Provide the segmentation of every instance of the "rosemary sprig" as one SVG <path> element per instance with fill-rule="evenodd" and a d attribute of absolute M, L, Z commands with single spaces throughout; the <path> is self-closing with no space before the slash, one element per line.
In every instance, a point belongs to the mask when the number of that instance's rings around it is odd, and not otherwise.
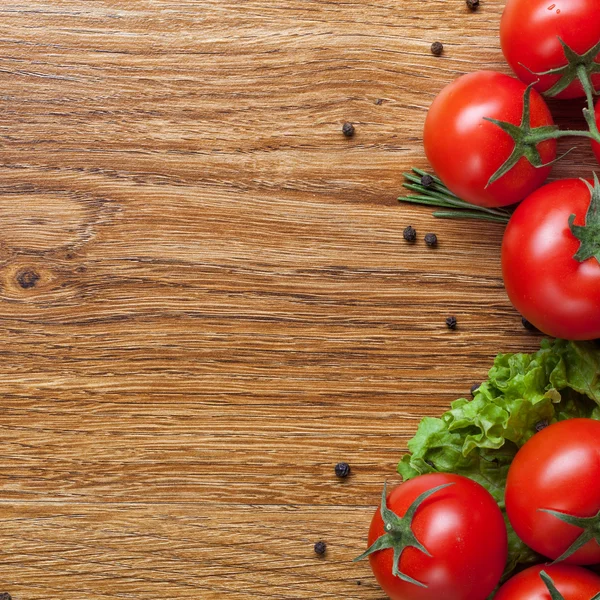
<path fill-rule="evenodd" d="M 507 224 L 509 220 L 509 217 L 490 215 L 481 212 L 471 211 L 437 211 L 432 213 L 434 217 L 445 219 L 461 219 L 482 220 Z"/>
<path fill-rule="evenodd" d="M 481 207 L 466 202 L 462 200 L 448 189 L 439 178 L 420 169 L 414 167 L 411 173 L 403 173 L 406 181 L 403 185 L 406 189 L 417 193 L 399 197 L 398 201 L 410 203 L 439 207 L 452 210 L 437 211 L 433 213 L 434 217 L 449 219 L 475 219 L 503 223 L 507 224 L 512 213 L 507 209 Z M 423 177 L 429 175 L 433 181 L 431 185 L 426 187 L 421 182 Z"/>

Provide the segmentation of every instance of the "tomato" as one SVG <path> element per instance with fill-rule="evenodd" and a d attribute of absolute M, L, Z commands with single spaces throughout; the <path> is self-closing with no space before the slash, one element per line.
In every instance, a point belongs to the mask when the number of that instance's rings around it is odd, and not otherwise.
<path fill-rule="evenodd" d="M 567 65 L 567 60 L 559 38 L 578 54 L 584 54 L 600 42 L 600 7 L 597 0 L 508 0 L 501 20 L 500 33 L 502 50 L 512 69 L 523 82 L 532 83 L 539 80 L 535 87 L 541 92 L 547 91 L 560 80 L 560 75 L 547 75 L 539 77 L 532 73 L 541 73 Z M 572 98 L 586 96 L 577 78 L 562 92 L 555 97 L 561 98 Z M 592 82 L 595 88 L 600 87 L 600 73 L 592 74 Z M 596 62 L 600 62 L 600 56 L 596 56 Z"/>
<path fill-rule="evenodd" d="M 524 157 L 507 173 L 488 186 L 489 180 L 511 155 L 515 147 L 514 139 L 497 125 L 483 119 L 491 118 L 517 125 L 521 124 L 526 86 L 512 77 L 490 71 L 479 71 L 461 77 L 442 90 L 430 107 L 424 126 L 424 144 L 427 157 L 433 169 L 447 187 L 460 198 L 473 204 L 490 207 L 506 206 L 520 201 L 544 183 L 551 170 L 550 166 L 536 168 Z M 534 90 L 531 94 L 531 106 L 530 125 L 534 127 L 553 125 L 551 113 L 541 96 Z M 536 145 L 544 165 L 556 159 L 556 140 L 547 140 Z"/>
<path fill-rule="evenodd" d="M 494 600 L 550 600 L 549 591 L 540 574 L 543 570 L 550 578 L 565 600 L 592 600 L 595 594 L 600 593 L 600 576 L 580 567 L 565 565 L 538 565 L 523 571 L 509 580 L 494 596 Z"/>
<path fill-rule="evenodd" d="M 586 221 L 586 214 L 590 206 L 591 194 L 585 182 L 574 178 L 555 182 L 542 187 L 526 199 L 513 214 L 505 232 L 502 248 L 502 268 L 506 290 L 515 308 L 528 320 L 547 335 L 573 340 L 587 340 L 600 338 L 600 264 L 594 256 L 582 262 L 574 258 L 580 247 L 580 243 L 569 227 L 569 217 L 576 214 L 575 225 L 583 225 Z"/>
<path fill-rule="evenodd" d="M 387 507 L 399 517 L 404 517 L 411 504 L 423 493 L 447 484 L 424 500 L 417 509 L 412 520 L 412 533 L 431 556 L 414 547 L 407 547 L 402 551 L 398 564 L 399 572 L 428 587 L 403 580 L 393 573 L 394 551 L 390 548 L 376 551 L 369 556 L 371 567 L 376 578 L 390 600 L 485 600 L 500 580 L 507 557 L 507 538 L 506 527 L 500 509 L 492 497 L 482 486 L 467 478 L 452 474 L 430 474 L 417 477 L 398 486 L 387 496 Z M 369 533 L 369 546 L 373 544 L 387 532 L 379 509 L 373 517 Z"/>
<path fill-rule="evenodd" d="M 560 558 L 582 535 L 583 529 L 567 523 L 557 516 L 546 511 L 550 510 L 575 517 L 594 517 L 600 512 L 600 421 L 589 419 L 569 419 L 552 425 L 533 436 L 519 451 L 515 457 L 508 473 L 505 496 L 507 514 L 516 534 L 532 549 L 553 560 Z M 600 546 L 597 540 L 600 535 L 600 531 L 592 528 L 598 526 L 590 522 L 591 534 L 589 541 L 564 561 L 568 563 L 584 565 L 600 563 Z"/>

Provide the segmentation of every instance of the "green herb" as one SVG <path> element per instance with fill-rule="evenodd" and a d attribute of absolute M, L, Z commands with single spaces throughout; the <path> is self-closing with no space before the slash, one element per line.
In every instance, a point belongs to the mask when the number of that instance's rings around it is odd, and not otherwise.
<path fill-rule="evenodd" d="M 435 176 L 431 175 L 420 169 L 413 168 L 411 173 L 404 173 L 405 180 L 404 187 L 412 192 L 418 193 L 400 197 L 398 201 L 409 203 L 440 207 L 448 210 L 433 212 L 434 217 L 452 219 L 474 219 L 491 221 L 507 224 L 512 213 L 508 210 L 482 207 L 467 203 L 454 194 Z M 423 185 L 423 179 L 427 177 L 428 185 Z"/>
<path fill-rule="evenodd" d="M 414 437 L 408 444 L 410 454 L 403 457 L 398 466 L 398 471 L 405 480 L 425 473 L 440 472 L 457 473 L 471 478 L 484 486 L 493 496 L 504 512 L 504 490 L 509 467 L 518 449 L 538 431 L 540 423 L 551 423 L 569 418 L 584 417 L 600 420 L 600 348 L 592 342 L 576 342 L 543 340 L 541 349 L 533 354 L 502 354 L 497 357 L 486 381 L 475 392 L 473 400 L 459 399 L 452 403 L 451 409 L 440 418 L 423 418 Z M 535 564 L 541 558 L 521 542 L 506 519 L 509 536 L 509 555 L 504 577 L 509 576 L 519 564 Z"/>

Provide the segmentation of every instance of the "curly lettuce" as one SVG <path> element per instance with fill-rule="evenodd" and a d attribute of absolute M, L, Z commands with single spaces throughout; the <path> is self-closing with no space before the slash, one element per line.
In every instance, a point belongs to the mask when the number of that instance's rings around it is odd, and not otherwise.
<path fill-rule="evenodd" d="M 504 513 L 509 535 L 509 556 L 505 572 L 505 578 L 520 566 L 537 562 L 540 558 L 518 538 L 507 519 L 504 509 L 504 490 L 509 467 L 518 449 L 540 429 L 554 422 L 575 417 L 585 417 L 600 420 L 600 346 L 595 342 L 570 342 L 562 340 L 544 340 L 540 350 L 533 354 L 499 354 L 489 372 L 488 378 L 475 393 L 473 400 L 459 399 L 451 404 L 451 409 L 440 418 L 423 418 L 415 436 L 408 444 L 409 453 L 403 457 L 398 466 L 398 472 L 406 480 L 429 472 L 449 472 L 464 475 L 483 485 L 493 496 Z"/>

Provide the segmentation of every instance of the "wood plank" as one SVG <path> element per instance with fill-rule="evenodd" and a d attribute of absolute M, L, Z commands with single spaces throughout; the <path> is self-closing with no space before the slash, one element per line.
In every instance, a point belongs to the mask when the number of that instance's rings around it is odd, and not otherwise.
<path fill-rule="evenodd" d="M 508 72 L 500 51 L 497 30 L 503 2 L 488 0 L 472 15 L 462 1 L 196 0 L 60 0 L 7 1 L 0 7 L 0 371 L 2 382 L 0 488 L 1 543 L 0 584 L 15 600 L 132 598 L 383 599 L 366 565 L 349 562 L 364 549 L 366 529 L 384 480 L 397 481 L 394 468 L 423 415 L 437 415 L 483 378 L 497 352 L 534 350 L 540 338 L 524 331 L 503 290 L 498 255 L 502 233 L 500 225 L 436 222 L 427 210 L 398 205 L 403 170 L 426 164 L 420 138 L 427 107 L 441 88 L 460 74 L 485 67 Z M 554 176 L 587 176 L 596 164 L 584 143 L 554 171 Z M 406 245 L 401 234 L 407 224 L 439 235 L 438 249 Z M 581 124 L 572 106 L 553 104 L 559 122 Z M 339 459 L 352 463 L 353 475 L 342 483 L 332 473 Z M 311 547 L 320 538 L 329 543 L 326 557 L 317 559 Z M 347 140 L 340 132 L 345 120 L 356 124 L 356 137 Z M 435 59 L 428 48 L 437 39 L 445 43 L 445 55 Z M 448 314 L 459 318 L 457 332 L 444 327 Z"/>

